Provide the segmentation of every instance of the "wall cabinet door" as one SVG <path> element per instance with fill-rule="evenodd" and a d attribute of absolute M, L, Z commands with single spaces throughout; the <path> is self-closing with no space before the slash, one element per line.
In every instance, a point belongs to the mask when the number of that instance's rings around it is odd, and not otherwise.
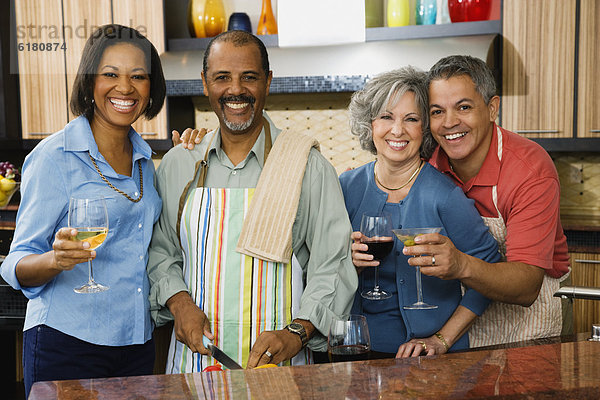
<path fill-rule="evenodd" d="M 66 70 L 63 50 L 61 50 L 62 41 L 59 37 L 62 24 L 62 13 L 61 0 L 49 0 L 40 2 L 33 0 L 15 0 L 17 49 L 22 126 L 23 138 L 38 138 L 62 129 L 68 121 Z M 39 47 L 43 44 L 44 50 Z M 46 48 L 50 45 L 51 49 Z"/>
<path fill-rule="evenodd" d="M 530 137 L 573 137 L 573 131 L 576 13 L 576 0 L 551 1 L 547 0 L 504 0 L 503 30 L 502 121 L 503 127 Z"/>
<path fill-rule="evenodd" d="M 111 0 L 63 0 L 64 12 L 65 38 L 66 48 L 65 61 L 67 85 L 68 90 L 67 97 L 68 102 L 70 102 L 74 80 L 75 80 L 81 57 L 85 44 L 95 28 L 112 22 L 111 9 Z M 71 112 L 69 107 L 69 120 L 76 118 Z"/>
<path fill-rule="evenodd" d="M 68 121 L 74 118 L 69 109 L 70 96 L 84 46 L 88 38 L 96 27 L 112 22 L 130 26 L 147 28 L 145 33 L 157 48 L 160 55 L 165 49 L 163 10 L 162 0 L 144 0 L 143 6 L 136 0 L 49 0 L 41 2 L 34 0 L 15 0 L 15 10 L 17 27 L 23 30 L 25 37 L 21 42 L 58 43 L 62 45 L 64 36 L 64 47 L 49 51 L 37 51 L 19 51 L 18 55 L 23 134 L 23 139 L 35 139 L 47 136 L 63 128 Z M 135 129 L 149 139 L 162 139 L 167 138 L 166 106 L 161 113 L 150 122 L 142 118 L 134 125 Z"/>
<path fill-rule="evenodd" d="M 163 0 L 145 0 L 144 6 L 140 7 L 139 0 L 112 0 L 114 12 L 114 23 L 136 28 L 150 40 L 156 48 L 160 55 L 165 51 L 165 39 L 163 9 Z M 167 132 L 167 115 L 166 98 L 165 104 L 159 114 L 151 120 L 148 120 L 143 117 L 139 118 L 133 126 L 135 130 L 147 139 L 163 139 L 171 136 Z"/>
<path fill-rule="evenodd" d="M 600 80 L 598 76 L 598 61 L 600 58 L 600 48 L 598 44 L 600 41 L 600 3 L 596 0 L 581 0 L 579 53 L 578 84 L 578 102 L 577 137 L 600 137 L 600 108 L 598 105 L 598 99 L 600 95 Z"/>
<path fill-rule="evenodd" d="M 570 253 L 572 270 L 571 277 L 573 286 L 583 286 L 600 288 L 600 254 L 584 253 Z M 592 324 L 596 324 L 600 323 L 600 301 L 575 299 L 573 305 L 574 333 L 587 332 L 591 332 Z"/>

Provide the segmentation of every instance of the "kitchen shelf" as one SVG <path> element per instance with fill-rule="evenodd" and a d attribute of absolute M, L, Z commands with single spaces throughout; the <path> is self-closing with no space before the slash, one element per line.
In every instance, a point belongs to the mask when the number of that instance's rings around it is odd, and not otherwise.
<path fill-rule="evenodd" d="M 144 139 L 149 144 L 153 151 L 158 152 L 164 152 L 169 150 L 172 146 L 172 142 L 169 135 L 169 139 Z M 21 148 L 28 152 L 30 152 L 42 139 L 25 139 L 21 141 Z"/>
<path fill-rule="evenodd" d="M 500 20 L 491 20 L 487 21 L 481 21 L 432 25 L 414 25 L 399 27 L 379 27 L 366 29 L 366 42 L 394 40 L 402 40 L 425 39 L 471 36 L 501 34 L 502 30 L 502 25 Z M 211 38 L 174 38 L 168 40 L 167 46 L 169 51 L 176 51 L 205 50 Z M 257 36 L 262 40 L 266 47 L 278 47 L 278 35 L 261 35 Z"/>
<path fill-rule="evenodd" d="M 559 153 L 562 152 L 600 152 L 600 138 L 532 138 L 530 139 L 541 145 L 546 151 Z"/>
<path fill-rule="evenodd" d="M 533 138 L 532 140 L 541 145 L 547 152 L 552 153 L 587 152 L 600 153 L 600 138 Z M 148 139 L 147 141 L 154 152 L 163 152 L 167 151 L 172 147 L 172 143 L 170 139 Z M 39 139 L 30 139 L 22 141 L 24 150 L 31 151 L 39 142 Z"/>

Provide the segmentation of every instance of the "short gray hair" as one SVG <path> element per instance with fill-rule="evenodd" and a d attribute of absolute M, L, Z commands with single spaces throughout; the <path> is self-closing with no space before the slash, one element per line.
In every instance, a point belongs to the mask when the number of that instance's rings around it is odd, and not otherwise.
<path fill-rule="evenodd" d="M 373 140 L 372 121 L 385 110 L 390 103 L 395 104 L 407 92 L 413 92 L 422 123 L 423 135 L 423 141 L 420 151 L 421 157 L 428 159 L 437 144 L 428 132 L 429 112 L 427 78 L 427 73 L 410 66 L 383 73 L 374 77 L 367 82 L 362 90 L 355 92 L 352 96 L 349 108 L 350 126 L 352 134 L 358 137 L 362 149 L 369 151 L 373 154 L 377 153 Z"/>
<path fill-rule="evenodd" d="M 431 68 L 428 74 L 428 86 L 432 81 L 442 79 L 446 80 L 458 76 L 465 75 L 469 76 L 474 83 L 477 91 L 483 98 L 486 104 L 496 95 L 496 83 L 492 72 L 485 62 L 478 58 L 466 55 L 453 55 L 441 59 Z"/>

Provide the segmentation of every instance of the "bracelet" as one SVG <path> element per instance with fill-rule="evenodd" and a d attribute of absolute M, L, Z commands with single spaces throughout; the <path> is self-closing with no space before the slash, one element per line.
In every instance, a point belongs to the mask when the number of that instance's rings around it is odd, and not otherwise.
<path fill-rule="evenodd" d="M 444 346 L 446 351 L 448 351 L 449 350 L 449 346 L 442 334 L 440 332 L 436 332 L 435 335 L 442 343 Z"/>

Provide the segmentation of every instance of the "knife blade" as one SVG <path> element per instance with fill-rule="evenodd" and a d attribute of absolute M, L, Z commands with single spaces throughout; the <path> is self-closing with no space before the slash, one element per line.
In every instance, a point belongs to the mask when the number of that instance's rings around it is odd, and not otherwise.
<path fill-rule="evenodd" d="M 205 346 L 210 352 L 213 358 L 214 358 L 227 368 L 232 369 L 244 369 L 220 349 L 216 346 L 209 342 Z"/>

